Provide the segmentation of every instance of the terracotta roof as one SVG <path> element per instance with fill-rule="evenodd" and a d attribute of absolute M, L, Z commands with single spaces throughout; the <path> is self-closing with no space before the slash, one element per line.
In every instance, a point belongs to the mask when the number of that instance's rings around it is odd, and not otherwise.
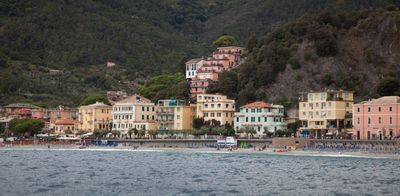
<path fill-rule="evenodd" d="M 258 101 L 256 102 L 250 103 L 243 106 L 240 108 L 267 108 L 272 106 L 272 104 L 266 102 Z"/>
<path fill-rule="evenodd" d="M 400 103 L 400 97 L 398 96 L 384 96 L 386 97 L 382 97 L 377 99 L 373 99 L 369 101 L 364 101 L 357 104 L 386 104 Z"/>
<path fill-rule="evenodd" d="M 75 120 L 61 119 L 60 120 L 56 120 L 55 123 L 57 125 L 71 125 L 75 124 L 76 121 Z"/>
<path fill-rule="evenodd" d="M 12 103 L 14 104 L 10 104 L 4 107 L 7 108 L 24 108 L 35 109 L 39 109 L 40 107 L 33 105 L 29 103 Z"/>

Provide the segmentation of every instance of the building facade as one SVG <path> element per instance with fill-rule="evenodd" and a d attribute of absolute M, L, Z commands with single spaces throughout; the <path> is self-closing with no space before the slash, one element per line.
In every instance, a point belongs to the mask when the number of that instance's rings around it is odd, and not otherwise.
<path fill-rule="evenodd" d="M 186 69 L 186 79 L 191 80 L 191 79 L 196 77 L 197 75 L 197 70 L 203 65 L 204 61 L 202 58 L 195 58 L 197 59 L 192 59 L 185 63 Z"/>
<path fill-rule="evenodd" d="M 357 140 L 377 140 L 392 139 L 400 137 L 400 97 L 396 96 L 388 96 L 363 102 L 353 105 L 353 138 Z"/>
<path fill-rule="evenodd" d="M 234 122 L 233 122 L 235 110 L 235 100 L 229 99 L 225 95 L 215 94 L 198 94 L 197 97 L 197 111 L 196 116 L 199 118 L 204 118 L 205 121 L 217 121 L 222 125 L 228 124 L 233 126 Z"/>
<path fill-rule="evenodd" d="M 77 130 L 89 131 L 92 132 L 97 129 L 100 130 L 107 130 L 107 131 L 111 130 L 112 124 L 112 106 L 107 105 L 101 102 L 97 102 L 95 103 L 90 105 L 84 106 L 79 107 L 78 120 Z"/>
<path fill-rule="evenodd" d="M 347 137 L 351 134 L 352 118 L 353 96 L 353 92 L 340 90 L 338 91 L 312 92 L 300 94 L 299 103 L 299 118 L 302 122 L 302 126 L 300 129 L 300 135 L 305 136 L 309 136 L 318 138 L 329 137 Z"/>
<path fill-rule="evenodd" d="M 112 129 L 120 132 L 124 134 L 127 134 L 129 130 L 133 129 L 142 130 L 155 130 L 156 128 L 155 117 L 156 119 L 156 111 L 155 104 L 148 99 L 142 96 L 135 94 L 121 101 L 115 103 L 112 110 L 112 114 L 113 124 Z"/>
<path fill-rule="evenodd" d="M 164 131 L 165 130 L 193 130 L 193 121 L 196 115 L 196 105 L 189 105 L 183 100 L 159 100 L 157 106 L 157 116 L 158 130 Z"/>
<path fill-rule="evenodd" d="M 69 119 L 71 120 L 61 119 L 63 120 L 59 119 L 61 120 L 56 120 L 54 123 L 54 134 L 59 135 L 67 134 L 71 134 L 75 132 L 76 128 L 76 120 Z"/>
<path fill-rule="evenodd" d="M 234 125 L 235 131 L 237 131 L 243 128 L 250 127 L 257 131 L 257 135 L 262 135 L 268 132 L 273 133 L 279 130 L 287 130 L 287 124 L 284 120 L 284 106 L 280 105 L 275 105 L 270 103 L 262 102 L 254 102 L 240 107 L 240 111 L 235 113 L 235 121 Z"/>
<path fill-rule="evenodd" d="M 33 109 L 32 112 L 32 118 L 37 119 L 43 120 L 45 122 L 45 126 L 44 129 L 51 130 L 55 131 L 55 122 L 58 120 L 77 120 L 78 118 L 78 109 L 73 108 L 69 108 L 62 106 L 58 106 L 57 108 L 47 109 Z"/>

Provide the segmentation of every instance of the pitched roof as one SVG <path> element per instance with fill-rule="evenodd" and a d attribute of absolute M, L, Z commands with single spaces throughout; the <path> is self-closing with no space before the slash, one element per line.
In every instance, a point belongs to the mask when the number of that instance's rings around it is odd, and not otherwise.
<path fill-rule="evenodd" d="M 102 102 L 96 102 L 96 103 L 84 106 L 80 106 L 83 107 L 95 108 L 100 107 L 112 107 L 108 105 L 107 105 Z"/>
<path fill-rule="evenodd" d="M 258 102 L 253 102 L 245 105 L 240 108 L 267 108 L 272 106 L 272 104 L 266 102 L 260 101 L 256 101 Z"/>
<path fill-rule="evenodd" d="M 203 59 L 201 58 L 194 58 L 196 59 L 192 59 L 186 62 L 186 64 L 194 64 L 199 62 Z"/>
<path fill-rule="evenodd" d="M 377 99 L 373 99 L 369 101 L 360 102 L 359 104 L 387 104 L 400 103 L 400 97 L 398 96 L 384 96 L 386 97 L 382 97 Z"/>
<path fill-rule="evenodd" d="M 35 109 L 39 109 L 40 107 L 33 105 L 29 103 L 14 103 L 12 104 L 6 105 L 5 108 L 26 108 Z"/>
<path fill-rule="evenodd" d="M 134 95 L 128 97 L 116 103 L 151 103 L 151 100 L 147 98 L 145 98 L 145 97 L 138 94 L 134 94 Z"/>
<path fill-rule="evenodd" d="M 56 120 L 55 123 L 57 125 L 71 125 L 75 124 L 76 121 L 74 120 L 62 119 L 58 119 L 60 120 Z"/>

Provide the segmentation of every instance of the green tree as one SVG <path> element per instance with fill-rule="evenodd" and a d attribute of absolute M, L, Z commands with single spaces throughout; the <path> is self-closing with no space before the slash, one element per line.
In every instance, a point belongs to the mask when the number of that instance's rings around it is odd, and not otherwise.
<path fill-rule="evenodd" d="M 233 36 L 227 35 L 223 35 L 221 36 L 213 42 L 213 46 L 214 45 L 218 47 L 233 46 L 238 46 L 239 44 L 239 43 Z"/>
<path fill-rule="evenodd" d="M 297 121 L 290 123 L 289 122 L 287 127 L 289 128 L 287 130 L 291 133 L 296 133 L 297 129 L 301 126 L 301 121 L 297 120 Z"/>
<path fill-rule="evenodd" d="M 5 125 L 2 123 L 0 123 L 0 135 L 3 135 L 5 132 Z"/>
<path fill-rule="evenodd" d="M 143 85 L 139 86 L 138 91 L 140 94 L 153 100 L 154 101 L 161 99 L 167 99 L 171 98 L 182 99 L 187 99 L 189 92 L 189 88 L 188 84 L 185 80 L 183 73 L 177 73 L 173 74 L 165 72 L 159 75 L 155 76 L 150 79 Z"/>
<path fill-rule="evenodd" d="M 321 39 L 316 40 L 315 43 L 316 52 L 318 56 L 323 57 L 335 56 L 338 52 L 338 48 L 337 45 L 336 40 L 333 36 L 329 36 Z"/>
<path fill-rule="evenodd" d="M 148 133 L 151 137 L 152 135 L 152 138 L 156 138 L 156 137 L 159 133 L 159 131 L 157 130 L 149 130 Z"/>
<path fill-rule="evenodd" d="M 400 83 L 398 79 L 396 78 L 388 78 L 381 81 L 380 82 L 377 87 L 377 90 L 380 96 L 384 96 L 399 95 L 400 93 Z"/>
<path fill-rule="evenodd" d="M 197 118 L 197 117 L 193 119 L 193 128 L 196 129 L 200 129 L 203 125 L 204 127 L 205 123 L 204 118 Z"/>
<path fill-rule="evenodd" d="M 39 120 L 33 119 L 14 119 L 10 121 L 9 128 L 14 134 L 22 136 L 32 136 L 35 134 L 36 134 L 42 130 L 44 126 L 44 122 Z"/>
<path fill-rule="evenodd" d="M 81 106 L 89 105 L 97 102 L 102 102 L 106 104 L 110 104 L 108 100 L 105 95 L 101 94 L 88 94 L 90 95 L 86 95 L 81 102 L 80 105 Z"/>

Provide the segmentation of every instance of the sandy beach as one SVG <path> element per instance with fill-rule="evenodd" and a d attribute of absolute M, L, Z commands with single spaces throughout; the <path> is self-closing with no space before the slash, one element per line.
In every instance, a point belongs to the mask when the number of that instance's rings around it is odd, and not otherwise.
<path fill-rule="evenodd" d="M 114 147 L 102 146 L 90 146 L 82 148 L 82 147 L 74 145 L 12 145 L 0 147 L 0 150 L 43 150 L 58 151 L 66 150 L 89 151 L 105 151 L 147 152 L 179 152 L 184 153 L 188 152 L 195 153 L 219 153 L 226 154 L 224 153 L 241 154 L 263 154 L 274 155 L 297 156 L 306 156 L 329 157 L 340 157 L 375 158 L 387 158 L 400 159 L 400 154 L 393 154 L 366 152 L 339 152 L 317 151 L 305 151 L 300 149 L 291 151 L 284 151 L 280 149 L 268 148 L 261 151 L 257 150 L 253 148 L 239 148 L 231 151 L 225 148 L 218 150 L 214 148 L 144 148 L 146 147 L 139 148 L 135 148 L 128 146 L 118 146 Z"/>

